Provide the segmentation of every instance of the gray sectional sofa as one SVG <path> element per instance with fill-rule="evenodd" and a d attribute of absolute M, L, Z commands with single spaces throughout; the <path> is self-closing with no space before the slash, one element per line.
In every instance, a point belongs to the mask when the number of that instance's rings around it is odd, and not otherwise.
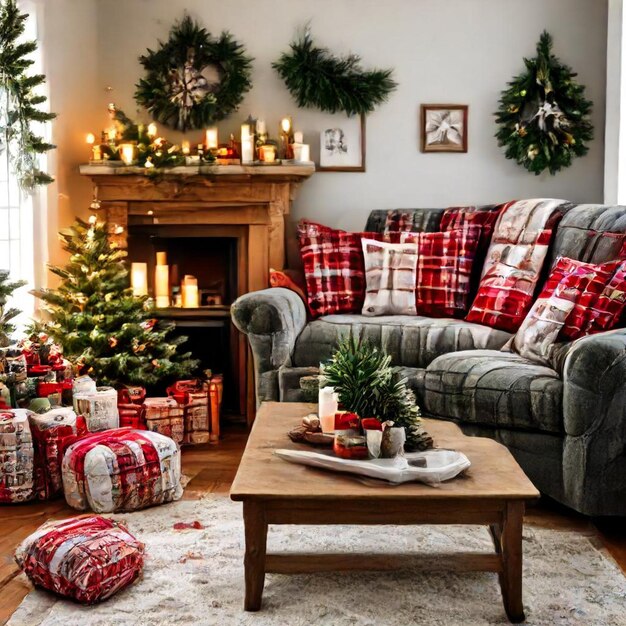
<path fill-rule="evenodd" d="M 269 289 L 241 296 L 232 306 L 233 323 L 248 336 L 254 357 L 258 403 L 266 400 L 301 401 L 300 377 L 316 372 L 320 362 L 329 358 L 339 338 L 351 333 L 371 339 L 391 355 L 399 375 L 407 377 L 424 415 L 457 421 L 466 433 L 491 437 L 507 445 L 530 478 L 542 492 L 576 510 L 589 515 L 626 515 L 626 329 L 614 330 L 558 345 L 550 366 L 539 365 L 513 353 L 500 351 L 512 335 L 461 320 L 403 316 L 365 317 L 358 315 L 331 315 L 307 322 L 305 306 L 297 294 L 286 289 Z M 558 255 L 598 263 L 617 258 L 626 228 L 626 207 L 591 205 L 566 206 L 544 267 L 545 274 Z M 438 230 L 442 210 L 416 208 L 416 228 L 431 231 Z M 373 211 L 365 230 L 380 231 L 384 226 L 386 211 Z"/>

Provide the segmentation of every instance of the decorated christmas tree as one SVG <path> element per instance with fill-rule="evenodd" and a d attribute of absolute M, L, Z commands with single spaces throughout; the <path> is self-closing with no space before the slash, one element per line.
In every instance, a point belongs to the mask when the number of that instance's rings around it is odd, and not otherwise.
<path fill-rule="evenodd" d="M 509 82 L 509 86 L 501 95 L 499 109 L 496 114 L 498 129 L 496 135 L 499 145 L 506 147 L 505 157 L 511 159 L 537 175 L 546 169 L 552 174 L 570 165 L 575 157 L 585 155 L 588 150 L 587 144 L 593 137 L 593 129 L 590 117 L 592 103 L 584 97 L 585 87 L 575 80 L 576 75 L 571 68 L 561 63 L 552 52 L 552 37 L 544 30 L 537 45 L 537 57 L 523 60 L 527 70 Z"/>
<path fill-rule="evenodd" d="M 12 324 L 12 320 L 21 312 L 18 309 L 8 306 L 10 298 L 15 290 L 26 284 L 25 281 L 19 281 L 11 282 L 9 279 L 9 272 L 6 270 L 0 270 L 0 348 L 9 346 L 11 342 L 11 336 L 16 327 Z"/>
<path fill-rule="evenodd" d="M 60 233 L 63 249 L 71 255 L 66 267 L 49 267 L 62 281 L 57 289 L 38 290 L 34 294 L 43 300 L 50 319 L 46 325 L 47 333 L 63 348 L 64 356 L 76 366 L 80 374 L 89 374 L 101 385 L 137 384 L 151 387 L 159 382 L 189 375 L 197 364 L 188 353 L 181 353 L 179 346 L 186 338 L 169 338 L 171 326 L 153 319 L 145 297 L 134 296 L 129 286 L 129 277 L 125 262 L 126 252 L 109 241 L 107 224 L 92 216 L 88 222 L 78 219 L 71 228 Z"/>
<path fill-rule="evenodd" d="M 45 81 L 45 75 L 27 73 L 33 63 L 32 54 L 37 48 L 37 41 L 26 41 L 22 40 L 28 15 L 20 13 L 16 0 L 0 0 L 0 136 L 4 149 L 8 150 L 12 168 L 22 188 L 30 191 L 37 186 L 52 182 L 53 178 L 39 168 L 39 156 L 55 147 L 38 134 L 36 124 L 52 120 L 56 115 L 40 109 L 41 105 L 48 99 L 38 90 Z"/>
<path fill-rule="evenodd" d="M 341 342 L 330 360 L 324 364 L 322 374 L 322 384 L 334 387 L 341 405 L 345 410 L 356 413 L 360 418 L 375 417 L 382 422 L 393 421 L 395 426 L 405 428 L 406 434 L 405 449 L 410 450 L 424 449 L 432 445 L 432 440 L 422 429 L 420 413 L 414 393 L 406 386 L 407 378 L 399 378 L 391 364 L 391 357 L 367 341 L 362 341 L 351 335 Z"/>

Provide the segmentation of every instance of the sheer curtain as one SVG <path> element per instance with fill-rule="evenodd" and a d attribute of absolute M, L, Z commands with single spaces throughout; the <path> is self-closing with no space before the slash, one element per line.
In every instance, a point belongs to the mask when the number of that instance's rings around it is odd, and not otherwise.
<path fill-rule="evenodd" d="M 12 304 L 23 312 L 16 321 L 19 328 L 27 324 L 34 312 L 35 307 L 34 298 L 29 292 L 34 286 L 35 222 L 44 194 L 37 190 L 31 195 L 23 193 L 19 188 L 10 166 L 8 153 L 5 145 L 0 156 L 0 268 L 9 270 L 12 280 L 27 280 L 27 285 L 16 292 Z M 21 11 L 28 13 L 29 17 L 26 23 L 25 40 L 38 39 L 37 24 L 37 6 L 30 0 L 23 0 L 17 3 Z M 42 72 L 42 52 L 39 47 L 33 57 L 34 63 L 29 72 L 36 73 Z M 40 166 L 45 170 L 45 155 Z M 42 128 L 35 131 L 45 133 L 48 129 Z"/>

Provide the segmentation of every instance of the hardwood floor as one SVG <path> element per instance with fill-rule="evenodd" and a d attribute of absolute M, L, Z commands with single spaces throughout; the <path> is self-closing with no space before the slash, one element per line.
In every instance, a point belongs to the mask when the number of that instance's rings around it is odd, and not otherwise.
<path fill-rule="evenodd" d="M 76 512 L 67 506 L 63 500 L 55 501 L 0 508 L 0 598 L 0 625 L 4 624 L 31 588 L 22 576 L 18 576 L 19 571 L 13 559 L 13 553 L 18 543 L 46 520 L 72 516 Z M 196 499 L 207 493 L 228 493 L 236 472 L 247 438 L 245 430 L 239 427 L 230 427 L 224 431 L 222 440 L 218 444 L 206 445 L 183 449 L 183 472 L 190 480 L 185 490 L 184 499 Z M 600 520 L 590 520 L 548 500 L 541 500 L 538 504 L 527 509 L 526 522 L 550 528 L 565 530 L 575 530 L 589 535 L 590 539 L 608 551 L 626 574 L 626 518 L 607 518 Z"/>

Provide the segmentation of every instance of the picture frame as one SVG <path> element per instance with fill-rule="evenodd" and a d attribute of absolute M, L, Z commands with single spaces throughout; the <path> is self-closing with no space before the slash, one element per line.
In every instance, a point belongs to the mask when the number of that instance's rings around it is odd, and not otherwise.
<path fill-rule="evenodd" d="M 317 171 L 324 172 L 366 172 L 366 119 L 365 115 L 346 117 L 338 119 L 336 115 L 323 129 L 320 133 L 320 155 Z"/>
<path fill-rule="evenodd" d="M 425 153 L 442 152 L 453 152 L 466 153 L 468 149 L 468 105 L 456 104 L 421 104 L 420 111 L 421 151 Z"/>

